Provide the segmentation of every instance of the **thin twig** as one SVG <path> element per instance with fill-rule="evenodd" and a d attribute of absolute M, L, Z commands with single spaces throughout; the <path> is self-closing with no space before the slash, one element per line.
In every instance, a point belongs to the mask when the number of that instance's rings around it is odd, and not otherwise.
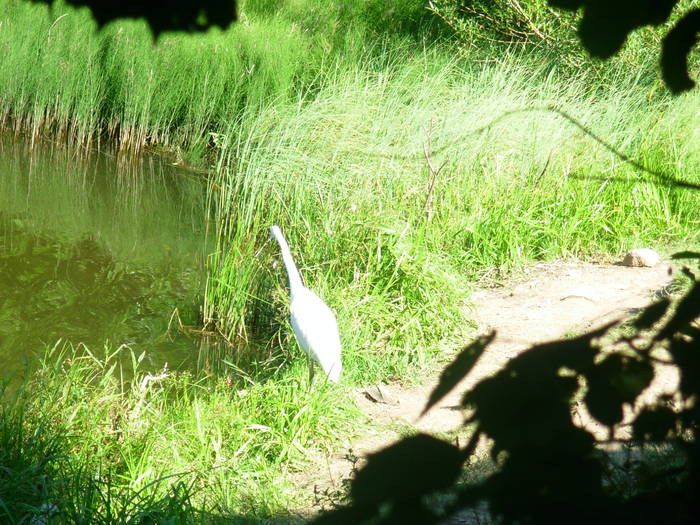
<path fill-rule="evenodd" d="M 566 112 L 552 105 L 536 107 L 524 108 L 507 111 L 486 124 L 465 135 L 436 148 L 432 153 L 439 153 L 463 140 L 466 136 L 479 134 L 487 131 L 499 122 L 513 115 L 532 112 L 550 112 L 555 113 L 571 123 L 582 131 L 619 159 L 638 170 L 651 176 L 653 178 L 639 181 L 657 184 L 663 184 L 696 190 L 700 190 L 700 184 L 687 182 L 664 173 L 647 167 L 617 149 Z M 570 178 L 611 181 L 626 180 L 621 177 L 607 177 L 585 176 L 573 174 L 568 174 Z M 398 158 L 415 158 L 417 153 L 403 154 L 396 152 L 392 156 Z M 383 157 L 387 156 L 387 152 L 375 153 Z"/>
<path fill-rule="evenodd" d="M 431 120 L 427 134 L 427 144 L 424 144 L 423 150 L 425 159 L 428 167 L 430 177 L 427 192 L 422 211 L 425 216 L 426 225 L 429 222 L 432 215 L 431 205 L 436 181 L 439 174 L 446 164 L 446 159 L 436 170 L 433 164 L 431 155 L 432 147 L 432 122 Z"/>
<path fill-rule="evenodd" d="M 534 181 L 534 185 L 538 185 L 540 181 L 546 172 L 548 168 L 551 159 L 554 152 L 552 149 L 548 155 L 548 156 L 544 166 L 539 174 L 535 179 Z"/>

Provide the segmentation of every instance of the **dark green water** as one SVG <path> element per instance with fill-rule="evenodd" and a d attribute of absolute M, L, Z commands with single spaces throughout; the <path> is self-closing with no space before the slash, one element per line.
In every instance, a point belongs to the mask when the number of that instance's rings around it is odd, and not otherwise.
<path fill-rule="evenodd" d="M 105 347 L 113 350 L 125 344 L 138 354 L 144 352 L 146 369 L 160 369 L 166 362 L 170 368 L 206 366 L 206 353 L 213 349 L 199 337 L 178 330 L 179 322 L 199 329 L 205 280 L 206 237 L 205 188 L 201 180 L 156 157 L 125 157 L 113 152 L 77 152 L 63 145 L 30 145 L 10 136 L 0 136 L 0 376 L 17 370 L 21 364 L 59 341 L 82 344 L 99 355 Z"/>

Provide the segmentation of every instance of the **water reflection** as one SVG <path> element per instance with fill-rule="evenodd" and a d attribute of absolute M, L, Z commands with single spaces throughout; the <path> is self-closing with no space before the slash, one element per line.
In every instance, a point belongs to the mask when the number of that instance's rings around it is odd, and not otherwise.
<path fill-rule="evenodd" d="M 147 369 L 159 369 L 167 362 L 170 368 L 196 367 L 204 340 L 176 329 L 179 323 L 198 326 L 205 278 L 206 236 L 205 189 L 201 180 L 155 157 L 123 158 L 113 152 L 77 152 L 61 145 L 30 147 L 10 136 L 0 136 L 0 373 L 16 370 L 23 358 L 60 339 L 96 349 L 108 342 L 112 347 L 127 344 L 138 353 L 145 350 Z"/>

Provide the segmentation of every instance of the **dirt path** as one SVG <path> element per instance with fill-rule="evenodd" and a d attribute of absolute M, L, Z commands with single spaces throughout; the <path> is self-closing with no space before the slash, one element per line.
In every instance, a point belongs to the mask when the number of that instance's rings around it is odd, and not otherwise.
<path fill-rule="evenodd" d="M 449 408 L 458 404 L 463 392 L 484 377 L 497 371 L 510 359 L 533 344 L 558 338 L 567 334 L 582 332 L 633 312 L 649 303 L 654 293 L 664 288 L 670 280 L 669 266 L 662 262 L 651 268 L 638 268 L 615 265 L 574 262 L 539 263 L 526 271 L 525 278 L 501 288 L 480 290 L 470 295 L 474 305 L 472 315 L 479 321 L 479 333 L 495 329 L 498 335 L 462 383 L 422 419 L 418 417 L 439 376 L 439 370 L 421 386 L 405 388 L 394 385 L 380 386 L 387 402 L 375 401 L 382 396 L 369 388 L 354 392 L 357 404 L 371 421 L 372 431 L 353 440 L 350 447 L 352 454 L 360 458 L 390 444 L 413 429 L 429 432 L 450 433 L 462 423 L 461 412 Z M 338 489 L 351 473 L 353 465 L 345 449 L 331 456 L 319 457 L 312 475 L 306 473 L 295 476 L 294 482 L 311 491 Z M 664 378 L 656 388 L 672 389 L 676 379 L 672 375 Z"/>

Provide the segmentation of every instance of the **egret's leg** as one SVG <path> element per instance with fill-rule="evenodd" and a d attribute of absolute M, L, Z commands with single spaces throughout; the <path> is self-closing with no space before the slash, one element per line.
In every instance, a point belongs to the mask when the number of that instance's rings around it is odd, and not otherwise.
<path fill-rule="evenodd" d="M 314 375 L 314 364 L 312 359 L 308 357 L 307 356 L 307 361 L 309 368 L 309 387 L 311 387 L 313 381 Z"/>

